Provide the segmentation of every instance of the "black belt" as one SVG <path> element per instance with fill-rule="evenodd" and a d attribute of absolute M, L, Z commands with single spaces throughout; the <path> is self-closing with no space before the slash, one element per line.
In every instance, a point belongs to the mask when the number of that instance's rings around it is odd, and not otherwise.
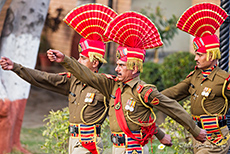
<path fill-rule="evenodd" d="M 79 133 L 78 127 L 74 126 L 69 126 L 68 129 L 69 127 L 69 132 L 72 133 L 80 134 Z M 101 127 L 96 127 L 96 134 L 100 134 L 101 130 Z"/>
<path fill-rule="evenodd" d="M 224 120 L 218 120 L 218 124 L 220 128 L 227 125 L 227 119 L 222 119 Z M 200 121 L 198 121 L 197 124 L 198 127 L 202 128 L 202 125 Z"/>
<path fill-rule="evenodd" d="M 123 136 L 117 136 L 111 135 L 111 142 L 115 144 L 120 144 L 125 143 L 125 137 Z"/>

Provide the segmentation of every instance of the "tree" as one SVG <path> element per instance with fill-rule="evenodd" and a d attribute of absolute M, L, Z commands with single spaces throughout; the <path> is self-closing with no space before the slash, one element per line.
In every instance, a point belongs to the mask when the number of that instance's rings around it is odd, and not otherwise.
<path fill-rule="evenodd" d="M 2 32 L 1 40 L 0 45 L 0 55 L 5 56 L 10 58 L 14 61 L 31 68 L 35 67 L 41 32 L 45 21 L 49 5 L 50 0 L 32 0 L 28 1 L 22 0 L 12 0 L 11 4 L 7 11 L 7 13 Z M 13 73 L 9 71 L 4 71 L 0 68 L 0 136 L 0 154 L 6 152 L 11 152 L 13 148 L 15 148 L 24 153 L 29 153 L 21 147 L 20 138 L 20 132 L 24 114 L 26 104 L 30 89 L 30 85 L 18 77 Z"/>

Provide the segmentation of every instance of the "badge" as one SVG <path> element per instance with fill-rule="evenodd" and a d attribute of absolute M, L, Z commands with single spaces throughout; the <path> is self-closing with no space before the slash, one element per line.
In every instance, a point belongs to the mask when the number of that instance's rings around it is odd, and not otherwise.
<path fill-rule="evenodd" d="M 115 105 L 115 109 L 118 110 L 119 110 L 121 106 L 120 102 L 119 102 Z"/>
<path fill-rule="evenodd" d="M 206 86 L 203 90 L 203 92 L 201 94 L 202 96 L 207 97 L 210 95 L 212 89 L 207 87 Z"/>
<path fill-rule="evenodd" d="M 131 100 L 134 98 L 130 98 L 132 99 L 128 99 L 128 101 L 126 103 L 125 109 L 132 112 L 134 111 L 134 106 L 135 108 L 136 101 Z"/>
<path fill-rule="evenodd" d="M 158 100 L 155 96 L 154 98 L 151 102 L 151 104 L 156 105 L 160 104 L 159 103 L 159 98 Z"/>
<path fill-rule="evenodd" d="M 132 154 L 138 154 L 138 153 L 135 149 L 134 151 L 133 149 Z"/>
<path fill-rule="evenodd" d="M 94 99 L 95 95 L 95 93 L 87 93 L 84 101 L 87 103 L 92 103 Z"/>
<path fill-rule="evenodd" d="M 145 93 L 144 100 L 147 104 L 148 101 L 148 98 L 151 93 L 152 93 L 153 89 L 151 88 Z"/>

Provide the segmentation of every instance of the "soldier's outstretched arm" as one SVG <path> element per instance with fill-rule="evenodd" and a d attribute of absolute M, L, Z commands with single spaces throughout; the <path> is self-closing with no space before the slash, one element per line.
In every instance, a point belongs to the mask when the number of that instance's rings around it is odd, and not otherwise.
<path fill-rule="evenodd" d="M 12 70 L 13 68 L 13 64 L 14 64 L 9 58 L 5 57 L 1 57 L 0 62 L 0 64 L 3 70 Z"/>
<path fill-rule="evenodd" d="M 206 132 L 198 127 L 192 119 L 191 117 L 186 111 L 178 102 L 167 97 L 159 92 L 156 87 L 149 86 L 144 88 L 140 91 L 139 91 L 144 101 L 145 99 L 145 103 L 147 103 L 153 107 L 161 111 L 179 123 L 194 136 L 194 138 L 198 140 L 199 141 L 204 142 L 206 139 L 205 134 L 206 136 Z"/>

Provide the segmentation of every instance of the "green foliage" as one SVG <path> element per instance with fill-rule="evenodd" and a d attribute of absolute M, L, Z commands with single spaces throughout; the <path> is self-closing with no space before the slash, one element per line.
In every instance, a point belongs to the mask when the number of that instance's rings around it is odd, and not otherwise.
<path fill-rule="evenodd" d="M 172 139 L 173 145 L 172 147 L 166 147 L 161 151 L 166 151 L 170 150 L 175 152 L 172 153 L 179 154 L 192 154 L 192 140 L 191 136 L 184 127 L 179 124 L 174 120 L 167 116 L 164 123 L 161 124 L 160 127 L 164 128 L 166 132 L 166 133 L 170 135 Z M 190 101 L 186 100 L 188 101 L 183 102 L 183 106 L 186 111 L 190 114 Z"/>
<path fill-rule="evenodd" d="M 143 65 L 143 73 L 140 74 L 140 79 L 146 82 L 146 83 L 155 85 L 159 91 L 163 90 L 163 84 L 162 82 L 160 69 L 161 65 L 157 63 L 155 63 L 148 61 L 150 62 L 145 62 Z"/>
<path fill-rule="evenodd" d="M 103 123 L 101 127 L 101 136 L 103 143 L 104 152 L 105 154 L 108 153 L 112 153 L 111 150 L 111 149 L 113 145 L 110 138 L 111 134 L 109 123 L 109 121 L 108 116 Z"/>
<path fill-rule="evenodd" d="M 68 129 L 69 123 L 69 112 L 68 107 L 67 107 L 57 111 L 56 112 L 52 111 L 50 111 L 50 113 L 44 120 L 44 121 L 48 121 L 45 126 L 46 129 L 43 132 L 43 136 L 45 136 L 46 137 L 45 142 L 45 144 L 41 147 L 46 150 L 47 153 L 57 153 L 64 154 L 68 153 L 68 145 L 69 133 Z"/>
<path fill-rule="evenodd" d="M 141 13 L 147 16 L 155 25 L 157 27 L 160 34 L 162 41 L 166 44 L 164 45 L 169 45 L 171 41 L 177 32 L 178 28 L 177 30 L 176 25 L 178 19 L 179 18 L 174 15 L 169 19 L 166 18 L 162 13 L 162 9 L 158 6 L 156 7 L 155 12 L 151 13 L 148 13 L 148 10 L 155 10 L 149 6 L 144 9 L 141 9 Z"/>
<path fill-rule="evenodd" d="M 188 74 L 193 70 L 195 66 L 194 55 L 188 52 L 176 52 L 164 58 L 164 62 L 162 64 L 161 69 L 161 73 L 162 81 L 164 85 L 164 88 L 167 88 L 172 86 L 178 83 L 184 79 L 185 79 Z"/>

